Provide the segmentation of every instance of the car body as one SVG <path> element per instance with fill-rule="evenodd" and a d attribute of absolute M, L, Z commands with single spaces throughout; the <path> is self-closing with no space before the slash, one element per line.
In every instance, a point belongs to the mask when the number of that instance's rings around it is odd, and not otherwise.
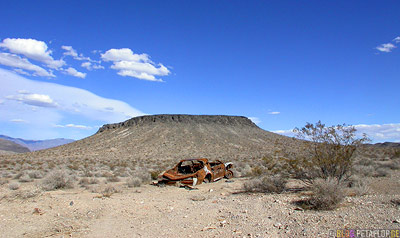
<path fill-rule="evenodd" d="M 188 159 L 182 160 L 176 165 L 172 168 L 160 174 L 158 178 L 158 184 L 174 184 L 178 183 L 186 185 L 196 186 L 204 182 L 213 182 L 218 180 L 224 177 L 229 179 L 233 177 L 233 173 L 231 169 L 234 165 L 231 163 L 224 163 L 218 160 L 213 162 L 209 162 L 207 158 L 200 158 L 198 159 Z"/>

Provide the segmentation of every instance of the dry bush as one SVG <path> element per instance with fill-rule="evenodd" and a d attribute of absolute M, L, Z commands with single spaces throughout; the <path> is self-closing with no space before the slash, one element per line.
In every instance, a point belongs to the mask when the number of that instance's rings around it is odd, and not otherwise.
<path fill-rule="evenodd" d="M 128 179 L 127 179 L 126 183 L 128 187 L 132 188 L 133 187 L 140 187 L 142 183 L 142 180 L 138 177 L 132 177 Z"/>
<path fill-rule="evenodd" d="M 160 170 L 152 170 L 151 172 L 150 170 L 150 175 L 152 180 L 157 180 L 159 175 L 163 172 Z"/>
<path fill-rule="evenodd" d="M 361 176 L 372 176 L 374 174 L 375 168 L 371 165 L 366 165 L 368 166 L 362 165 L 354 165 L 353 168 L 353 174 L 357 174 Z"/>
<path fill-rule="evenodd" d="M 151 174 L 146 170 L 142 168 L 143 169 L 137 169 L 132 173 L 134 177 L 137 177 L 141 179 L 142 183 L 147 183 L 151 181 Z"/>
<path fill-rule="evenodd" d="M 64 188 L 72 188 L 73 186 L 74 178 L 67 173 L 66 171 L 62 170 L 57 170 L 50 173 L 41 181 L 41 185 L 43 189 L 48 191 L 50 190 L 54 190 Z"/>
<path fill-rule="evenodd" d="M 10 190 L 15 190 L 19 189 L 20 185 L 20 184 L 16 182 L 11 182 L 13 183 L 10 183 L 8 187 L 9 187 Z"/>
<path fill-rule="evenodd" d="M 343 187 L 340 183 L 337 178 L 330 178 L 326 179 L 317 179 L 313 181 L 312 188 L 312 195 L 308 199 L 295 202 L 304 208 L 308 209 L 323 210 L 332 210 L 336 208 L 342 201 L 344 197 Z"/>
<path fill-rule="evenodd" d="M 34 180 L 26 173 L 24 173 L 18 180 L 19 182 L 24 183 L 28 182 L 32 182 Z"/>
<path fill-rule="evenodd" d="M 87 177 L 80 179 L 79 184 L 79 185 L 83 186 L 91 184 L 98 184 L 99 182 L 100 181 L 96 178 L 85 178 Z"/>
<path fill-rule="evenodd" d="M 285 190 L 285 186 L 287 182 L 287 179 L 282 176 L 278 175 L 275 175 L 271 176 L 265 176 L 261 178 L 255 178 L 248 181 L 243 184 L 243 187 L 244 191 L 249 192 L 273 193 L 280 193 L 284 191 Z"/>
<path fill-rule="evenodd" d="M 30 178 L 35 179 L 40 179 L 44 177 L 43 172 L 36 170 L 32 170 L 34 171 L 29 171 L 28 174 Z"/>
<path fill-rule="evenodd" d="M 373 175 L 375 177 L 385 177 L 391 174 L 390 173 L 390 172 L 388 168 L 381 167 L 377 169 Z"/>
<path fill-rule="evenodd" d="M 112 194 L 117 193 L 120 191 L 115 187 L 111 185 L 107 185 L 101 192 L 102 196 L 105 197 L 111 197 Z"/>
<path fill-rule="evenodd" d="M 382 163 L 378 166 L 381 168 L 387 168 L 392 170 L 396 170 L 400 169 L 400 163 L 398 161 L 392 160 L 390 161 L 385 162 L 387 163 Z"/>
<path fill-rule="evenodd" d="M 7 171 L 2 171 L 1 176 L 3 178 L 12 178 L 13 176 L 11 172 Z"/>
<path fill-rule="evenodd" d="M 114 175 L 112 176 L 107 177 L 107 182 L 120 182 L 121 181 L 119 177 Z"/>
<path fill-rule="evenodd" d="M 369 189 L 367 178 L 363 177 L 360 177 L 356 175 L 354 175 L 350 177 L 347 185 L 351 190 L 352 194 L 356 196 L 362 196 L 368 194 L 370 187 Z"/>

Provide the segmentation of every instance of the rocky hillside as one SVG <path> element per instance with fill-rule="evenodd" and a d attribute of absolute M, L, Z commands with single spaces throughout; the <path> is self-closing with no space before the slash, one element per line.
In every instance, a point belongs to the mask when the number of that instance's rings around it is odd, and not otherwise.
<path fill-rule="evenodd" d="M 280 139 L 291 143 L 292 139 L 263 130 L 246 117 L 236 116 L 178 115 L 155 115 L 136 117 L 120 123 L 104 125 L 93 136 L 62 146 L 30 154 L 30 157 L 51 158 L 64 158 L 113 159 L 156 160 L 189 158 L 194 157 L 206 157 L 218 159 L 247 158 L 260 157 L 273 151 L 275 140 Z"/>
<path fill-rule="evenodd" d="M 31 151 L 27 148 L 11 141 L 6 140 L 2 139 L 0 139 L 0 154 L 21 153 L 29 152 Z"/>

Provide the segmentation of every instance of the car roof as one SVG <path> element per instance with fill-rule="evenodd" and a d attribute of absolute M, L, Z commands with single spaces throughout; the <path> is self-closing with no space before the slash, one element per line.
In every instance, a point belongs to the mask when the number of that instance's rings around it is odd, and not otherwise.
<path fill-rule="evenodd" d="M 203 158 L 189 158 L 191 159 L 186 159 L 180 161 L 206 161 L 209 159 Z"/>

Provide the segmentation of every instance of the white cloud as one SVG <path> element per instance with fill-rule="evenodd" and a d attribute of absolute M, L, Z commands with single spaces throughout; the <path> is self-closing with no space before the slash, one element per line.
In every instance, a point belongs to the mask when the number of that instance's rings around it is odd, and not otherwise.
<path fill-rule="evenodd" d="M 21 123 L 30 123 L 28 121 L 21 119 L 11 119 L 10 122 Z"/>
<path fill-rule="evenodd" d="M 18 136 L 29 138 L 49 138 L 60 137 L 81 138 L 95 132 L 91 130 L 78 130 L 83 132 L 69 135 L 66 128 L 74 129 L 71 125 L 65 128 L 62 135 L 54 125 L 69 125 L 68 121 L 74 121 L 75 125 L 96 125 L 110 123 L 120 122 L 136 116 L 145 115 L 142 112 L 121 101 L 102 97 L 85 90 L 79 88 L 64 86 L 59 84 L 32 80 L 26 78 L 11 71 L 0 69 L 0 100 L 6 99 L 0 107 L 0 122 L 3 126 L 0 129 L 0 133 L 7 134 L 7 129 L 15 134 L 18 129 L 11 126 L 16 125 L 21 126 L 20 132 Z M 29 127 L 21 127 L 25 124 L 7 124 L 14 118 L 30 121 Z M 113 110 L 107 110 L 106 108 L 113 108 Z"/>
<path fill-rule="evenodd" d="M 376 49 L 382 52 L 386 52 L 387 53 L 391 52 L 394 48 L 398 48 L 396 46 L 391 43 L 387 43 L 385 44 L 381 44 L 380 46 L 376 47 Z"/>
<path fill-rule="evenodd" d="M 85 68 L 90 71 L 94 69 L 103 69 L 105 68 L 101 65 L 93 64 L 90 62 L 83 62 L 81 65 L 81 67 Z"/>
<path fill-rule="evenodd" d="M 360 136 L 363 133 L 367 134 L 374 142 L 396 141 L 400 143 L 400 123 L 392 123 L 390 124 L 380 124 L 364 125 L 366 124 L 355 125 L 356 130 L 357 128 L 357 132 Z"/>
<path fill-rule="evenodd" d="M 395 43 L 400 43 L 400 36 L 399 36 L 394 39 L 392 40 L 395 41 Z"/>
<path fill-rule="evenodd" d="M 75 69 L 71 67 L 69 67 L 69 68 L 65 70 L 65 74 L 66 73 L 69 75 L 80 78 L 84 78 L 86 77 L 86 73 L 79 72 Z"/>
<path fill-rule="evenodd" d="M 25 93 L 25 90 L 20 90 L 18 95 L 10 95 L 5 97 L 8 98 L 6 99 L 19 101 L 26 104 L 41 107 L 57 107 L 58 105 L 49 95 L 39 94 L 32 93 L 34 94 Z"/>
<path fill-rule="evenodd" d="M 67 125 L 56 125 L 53 127 L 62 128 L 72 128 L 81 129 L 90 130 L 94 127 L 82 125 L 69 124 L 65 124 Z"/>
<path fill-rule="evenodd" d="M 261 124 L 261 120 L 257 117 L 248 117 L 248 119 L 249 119 L 254 123 L 258 125 L 260 122 Z"/>
<path fill-rule="evenodd" d="M 295 135 L 295 133 L 293 133 L 293 130 L 274 130 L 276 131 L 272 131 L 272 132 L 283 135 L 291 137 L 294 137 Z"/>
<path fill-rule="evenodd" d="M 272 112 L 268 112 L 268 114 L 273 115 L 277 115 L 281 113 L 282 112 L 274 111 L 270 111 Z"/>
<path fill-rule="evenodd" d="M 14 69 L 12 70 L 17 73 L 22 75 L 31 76 L 31 74 L 19 68 Z"/>
<path fill-rule="evenodd" d="M 45 64 L 50 68 L 57 69 L 65 65 L 65 63 L 62 59 L 60 60 L 56 60 L 51 56 L 52 52 L 51 50 L 48 50 L 47 43 L 33 39 L 9 38 L 5 38 L 1 44 L 0 42 L 0 47 L 8 49 L 11 52 L 17 54 L 21 54 L 25 56 L 30 59 L 36 60 Z"/>
<path fill-rule="evenodd" d="M 155 77 L 158 76 L 167 76 L 170 72 L 164 65 L 160 64 L 156 65 L 152 62 L 147 54 L 134 54 L 132 50 L 128 48 L 123 48 L 121 49 L 111 49 L 107 51 L 103 54 L 101 54 L 101 58 L 105 61 L 110 61 L 114 63 L 110 68 L 117 70 L 119 75 L 124 76 L 134 77 L 139 79 L 151 81 L 156 81 L 163 82 L 163 80 Z"/>
<path fill-rule="evenodd" d="M 368 125 L 364 124 L 354 125 L 357 131 L 356 130 L 356 135 L 360 137 L 365 133 L 373 142 L 373 143 L 389 141 L 394 142 L 400 142 L 400 123 L 393 123 L 389 124 L 376 124 Z M 292 137 L 296 135 L 293 132 L 293 130 L 274 130 L 276 131 L 272 131 L 272 132 L 283 135 Z"/>
<path fill-rule="evenodd" d="M 71 46 L 62 46 L 61 48 L 67 52 L 62 53 L 64 54 L 62 55 L 69 56 L 73 57 L 76 60 L 83 61 L 83 60 L 92 62 L 96 62 L 89 57 L 85 57 L 82 53 L 78 54 L 76 50 Z"/>
<path fill-rule="evenodd" d="M 114 61 L 112 62 L 121 61 L 131 61 L 140 62 L 138 61 L 145 62 L 149 62 L 149 56 L 146 54 L 134 54 L 132 50 L 128 48 L 123 48 L 119 49 L 111 49 L 107 51 L 103 54 L 101 54 L 101 58 L 105 61 Z"/>
<path fill-rule="evenodd" d="M 22 58 L 19 56 L 14 54 L 6 53 L 0 53 L 0 64 L 16 68 L 17 73 L 25 72 L 26 73 L 25 71 L 21 71 L 22 69 L 30 71 L 32 71 L 34 76 L 55 77 L 55 75 L 51 72 L 49 72 L 42 68 L 29 62 L 26 58 Z"/>

